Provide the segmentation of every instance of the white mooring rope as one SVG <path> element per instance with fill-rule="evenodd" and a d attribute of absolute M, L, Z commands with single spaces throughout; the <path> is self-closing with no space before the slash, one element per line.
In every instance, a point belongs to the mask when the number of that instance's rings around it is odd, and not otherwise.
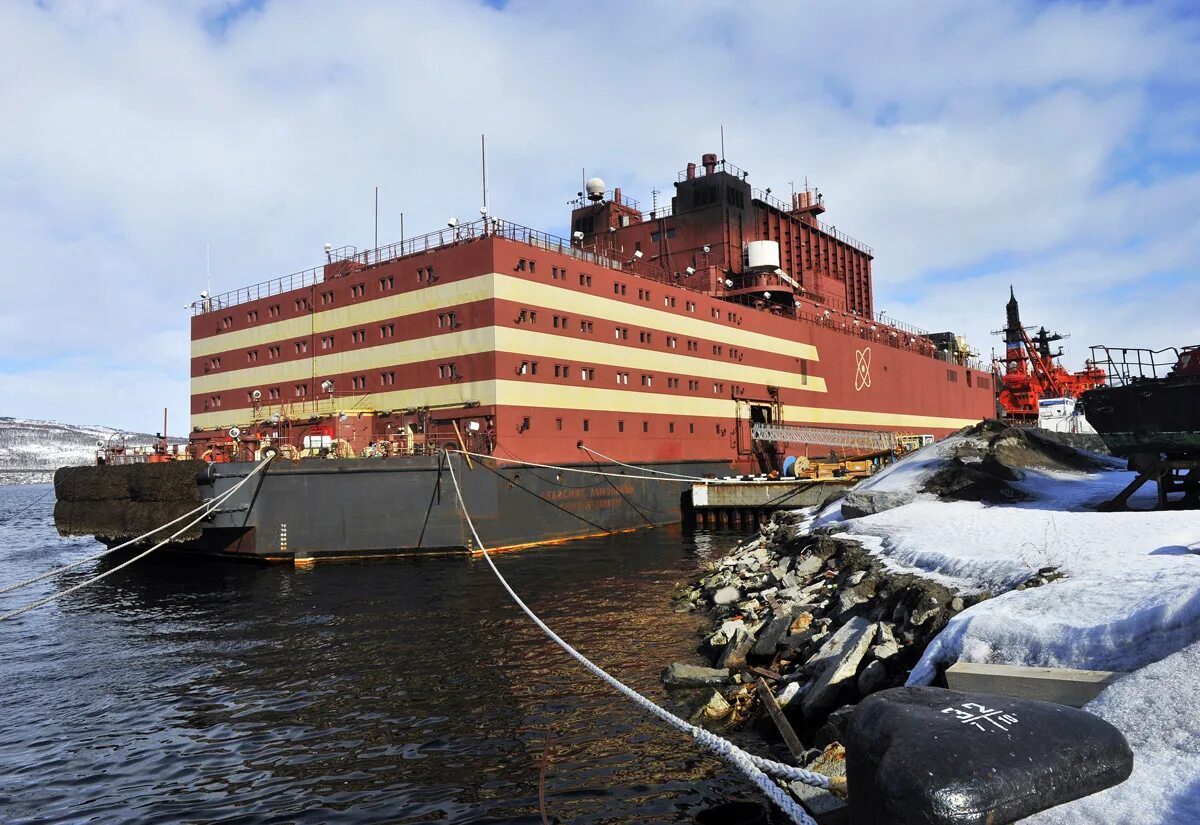
<path fill-rule="evenodd" d="M 588 453 L 615 464 L 640 471 L 677 479 L 698 482 L 708 480 L 697 476 L 676 473 L 660 470 L 654 468 L 635 465 L 626 463 L 588 447 L 584 443 L 580 442 L 578 447 Z"/>
<path fill-rule="evenodd" d="M 202 510 L 210 510 L 214 505 L 214 499 L 202 503 L 197 507 L 154 529 L 134 538 L 100 552 L 79 559 L 28 579 L 0 588 L 0 595 L 5 594 L 58 575 L 88 562 L 94 561 L 135 544 L 177 523 Z"/>
<path fill-rule="evenodd" d="M 662 708 L 609 674 L 578 651 L 559 636 L 536 615 L 515 592 L 493 562 L 487 549 L 481 540 L 465 504 L 451 458 L 447 454 L 447 463 L 459 506 L 466 522 L 487 563 L 507 593 L 528 617 L 552 640 L 593 674 L 629 699 L 637 706 L 679 731 L 687 734 L 736 767 L 786 813 L 797 825 L 816 825 L 814 821 L 786 791 L 773 782 L 768 774 L 783 779 L 794 780 L 827 790 L 833 787 L 829 777 L 794 766 L 755 756 L 745 751 L 729 741 L 699 727 L 693 725 Z"/>
<path fill-rule="evenodd" d="M 12 586 L 1 592 L 8 592 L 29 583 L 56 575 L 87 560 L 101 557 L 157 532 L 200 510 L 204 511 L 199 516 L 177 531 L 153 546 L 103 573 L 90 578 L 59 592 L 0 615 L 0 622 L 10 620 L 34 609 L 62 598 L 69 594 L 99 581 L 157 550 L 210 515 L 211 511 L 226 501 L 272 460 L 272 456 L 263 460 L 240 481 L 227 491 L 208 501 L 203 505 L 140 537 L 96 555 L 56 569 L 26 582 Z"/>
<path fill-rule="evenodd" d="M 543 469 L 624 479 L 643 480 L 677 483 L 684 481 L 705 481 L 710 479 L 682 476 L 678 478 L 665 478 L 653 475 L 633 475 L 625 473 L 618 473 L 572 467 L 545 464 L 528 461 L 472 452 L 448 447 L 445 452 L 458 454 L 471 457 L 480 460 L 489 460 L 503 463 L 514 464 Z M 623 465 L 632 467 L 643 472 L 656 472 L 632 465 Z"/>

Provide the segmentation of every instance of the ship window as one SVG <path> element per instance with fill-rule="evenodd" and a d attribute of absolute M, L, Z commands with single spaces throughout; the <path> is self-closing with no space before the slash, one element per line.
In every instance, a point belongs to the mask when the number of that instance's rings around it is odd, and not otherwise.
<path fill-rule="evenodd" d="M 581 380 L 588 381 L 595 381 L 595 368 L 581 368 Z"/>
<path fill-rule="evenodd" d="M 332 304 L 334 300 L 334 293 L 331 291 L 326 291 L 321 294 L 321 301 L 322 305 Z"/>
<path fill-rule="evenodd" d="M 296 397 L 305 397 L 307 394 L 307 384 L 298 384 L 294 386 L 294 390 Z"/>
<path fill-rule="evenodd" d="M 947 380 L 952 383 L 957 383 L 958 377 L 957 372 L 952 369 L 947 369 Z"/>
<path fill-rule="evenodd" d="M 380 385 L 395 385 L 395 372 L 393 371 L 385 372 L 380 374 Z"/>
<path fill-rule="evenodd" d="M 673 336 L 668 336 L 666 340 L 667 347 L 673 349 L 677 348 L 677 338 Z"/>
<path fill-rule="evenodd" d="M 801 385 L 807 386 L 809 382 L 809 367 L 807 359 L 800 359 L 800 363 Z"/>
<path fill-rule="evenodd" d="M 536 261 L 529 259 L 529 270 L 531 274 L 536 272 Z"/>
<path fill-rule="evenodd" d="M 258 320 L 258 310 L 252 310 L 247 313 L 247 321 L 252 324 Z"/>
<path fill-rule="evenodd" d="M 699 380 L 689 380 L 688 387 L 689 391 L 699 391 Z"/>
<path fill-rule="evenodd" d="M 652 337 L 651 333 L 644 331 L 640 331 L 640 342 L 643 343 L 647 343 L 647 344 L 652 342 Z"/>
<path fill-rule="evenodd" d="M 258 361 L 258 350 L 251 350 L 247 352 L 247 360 L 250 364 Z"/>
<path fill-rule="evenodd" d="M 268 350 L 268 357 L 271 359 L 277 359 L 280 355 L 280 347 L 276 346 L 271 346 Z"/>
<path fill-rule="evenodd" d="M 297 354 L 307 352 L 307 341 L 302 340 L 295 342 L 295 351 Z"/>
<path fill-rule="evenodd" d="M 672 420 L 672 422 L 668 422 L 668 432 L 670 433 L 674 433 L 675 429 L 675 424 Z"/>
<path fill-rule="evenodd" d="M 536 375 L 538 371 L 538 362 L 533 360 L 530 364 L 530 374 Z"/>
<path fill-rule="evenodd" d="M 694 429 L 694 422 L 689 422 L 689 433 L 690 433 L 694 434 L 695 430 Z"/>
<path fill-rule="evenodd" d="M 582 430 L 587 433 L 590 429 L 590 420 L 585 418 L 582 424 Z"/>
<path fill-rule="evenodd" d="M 592 276 L 589 274 L 585 274 L 581 273 L 579 276 L 579 282 L 581 286 L 592 287 Z"/>
<path fill-rule="evenodd" d="M 664 296 L 664 306 L 667 306 L 673 308 L 676 306 L 676 298 L 672 296 Z"/>
<path fill-rule="evenodd" d="M 270 317 L 279 317 L 281 310 L 280 305 L 270 305 L 268 308 L 268 313 Z"/>
<path fill-rule="evenodd" d="M 648 433 L 649 431 L 649 423 L 647 420 L 643 420 L 642 425 L 643 423 L 643 433 Z"/>
<path fill-rule="evenodd" d="M 618 432 L 624 432 L 624 421 L 619 419 L 618 424 Z"/>
<path fill-rule="evenodd" d="M 557 431 L 563 431 L 563 420 L 561 417 L 555 418 L 556 428 Z"/>
<path fill-rule="evenodd" d="M 281 388 L 277 387 L 269 388 L 269 399 L 274 400 L 279 400 L 281 397 Z"/>
<path fill-rule="evenodd" d="M 652 387 L 652 382 L 653 376 L 651 375 L 643 374 L 641 377 L 642 386 L 647 387 Z"/>
<path fill-rule="evenodd" d="M 364 297 L 366 290 L 365 284 L 360 283 L 352 285 L 352 297 Z"/>
<path fill-rule="evenodd" d="M 395 324 L 386 324 L 380 326 L 380 335 L 385 338 L 390 337 L 394 337 L 395 331 Z"/>
<path fill-rule="evenodd" d="M 593 333 L 593 321 L 580 321 L 580 331 L 584 333 Z"/>
<path fill-rule="evenodd" d="M 516 268 L 517 271 L 526 271 L 527 263 L 526 258 L 519 258 Z"/>
<path fill-rule="evenodd" d="M 966 370 L 965 373 L 966 385 L 971 388 L 972 385 L 972 376 L 970 370 Z"/>
<path fill-rule="evenodd" d="M 719 319 L 720 315 L 720 312 L 716 307 L 711 310 L 712 317 L 715 319 Z"/>
<path fill-rule="evenodd" d="M 529 416 L 522 417 L 522 423 L 519 429 L 523 432 L 531 429 L 531 420 Z"/>
<path fill-rule="evenodd" d="M 394 288 L 394 276 L 387 276 L 379 279 L 379 287 L 380 291 L 386 291 Z"/>

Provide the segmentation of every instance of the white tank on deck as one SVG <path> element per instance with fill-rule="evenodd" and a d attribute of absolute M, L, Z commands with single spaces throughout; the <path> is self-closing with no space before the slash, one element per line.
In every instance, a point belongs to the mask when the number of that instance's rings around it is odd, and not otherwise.
<path fill-rule="evenodd" d="M 747 242 L 744 249 L 744 263 L 747 271 L 774 271 L 780 267 L 780 247 L 778 242 L 772 241 L 759 240 Z"/>

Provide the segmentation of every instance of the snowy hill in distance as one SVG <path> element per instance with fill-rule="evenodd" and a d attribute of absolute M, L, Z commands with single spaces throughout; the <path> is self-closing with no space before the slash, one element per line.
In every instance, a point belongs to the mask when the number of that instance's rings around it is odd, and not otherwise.
<path fill-rule="evenodd" d="M 0 417 L 0 484 L 27 483 L 45 483 L 51 481 L 54 470 L 63 466 L 89 465 L 95 463 L 97 442 L 106 442 L 115 435 L 124 437 L 126 446 L 151 445 L 157 441 L 155 434 L 131 433 L 113 428 L 94 425 L 75 425 L 56 422 L 8 417 Z M 182 439 L 170 439 L 174 443 L 182 443 Z"/>

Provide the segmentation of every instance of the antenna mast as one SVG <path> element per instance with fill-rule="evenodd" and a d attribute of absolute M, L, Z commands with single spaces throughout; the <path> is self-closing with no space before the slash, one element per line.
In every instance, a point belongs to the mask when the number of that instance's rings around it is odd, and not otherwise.
<path fill-rule="evenodd" d="M 481 157 L 483 209 L 485 218 L 489 210 L 489 197 L 487 171 L 487 156 L 486 135 L 481 135 Z"/>

